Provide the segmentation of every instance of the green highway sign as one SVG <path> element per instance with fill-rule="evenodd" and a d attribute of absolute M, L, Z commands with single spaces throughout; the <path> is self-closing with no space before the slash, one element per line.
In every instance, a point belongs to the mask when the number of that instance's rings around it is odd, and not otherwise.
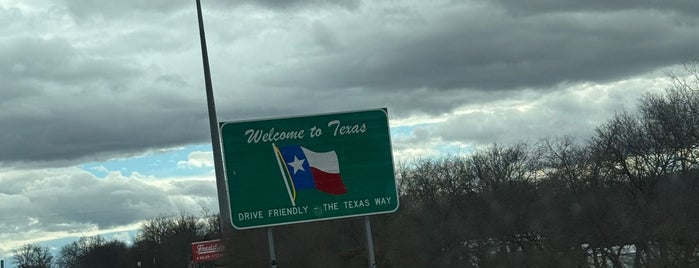
<path fill-rule="evenodd" d="M 399 202 L 395 180 L 387 112 L 386 108 L 362 111 L 249 121 L 220 123 L 222 144 L 231 214 L 231 220 L 234 228 L 241 229 L 392 212 L 398 209 Z"/>

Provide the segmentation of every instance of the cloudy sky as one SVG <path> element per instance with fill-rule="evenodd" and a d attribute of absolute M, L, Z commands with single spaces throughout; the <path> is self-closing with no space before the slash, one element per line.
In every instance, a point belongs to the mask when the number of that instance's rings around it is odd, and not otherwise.
<path fill-rule="evenodd" d="M 205 0 L 202 4 L 219 122 L 385 107 L 389 110 L 395 160 L 404 162 L 419 157 L 468 152 L 481 145 L 537 140 L 543 137 L 569 135 L 584 138 L 613 113 L 634 108 L 639 97 L 646 92 L 662 92 L 669 84 L 666 73 L 699 56 L 699 2 L 682 0 L 653 1 L 559 0 L 474 0 L 452 1 L 388 0 L 371 1 L 267 0 L 253 1 Z M 0 243 L 0 258 L 8 258 L 10 250 L 20 244 L 108 232 L 122 238 L 142 219 L 180 212 L 218 211 L 196 12 L 194 0 L 109 1 L 105 0 L 0 0 Z"/>

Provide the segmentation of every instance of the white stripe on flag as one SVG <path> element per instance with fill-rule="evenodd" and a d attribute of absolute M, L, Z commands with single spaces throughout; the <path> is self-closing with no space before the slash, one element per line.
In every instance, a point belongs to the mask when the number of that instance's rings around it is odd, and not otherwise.
<path fill-rule="evenodd" d="M 301 146 L 301 148 L 306 156 L 309 165 L 325 172 L 330 173 L 340 173 L 339 169 L 339 165 L 337 155 L 334 150 L 327 152 L 315 152 L 305 148 Z"/>

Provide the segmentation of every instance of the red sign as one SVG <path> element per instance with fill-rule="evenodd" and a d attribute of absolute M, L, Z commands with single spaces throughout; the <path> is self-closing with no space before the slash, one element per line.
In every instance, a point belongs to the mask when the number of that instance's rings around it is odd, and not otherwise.
<path fill-rule="evenodd" d="M 203 262 L 212 261 L 220 258 L 223 252 L 224 248 L 222 241 L 219 239 L 215 240 L 211 240 L 207 241 L 195 242 L 191 244 L 192 250 L 192 257 L 193 261 L 198 262 Z"/>

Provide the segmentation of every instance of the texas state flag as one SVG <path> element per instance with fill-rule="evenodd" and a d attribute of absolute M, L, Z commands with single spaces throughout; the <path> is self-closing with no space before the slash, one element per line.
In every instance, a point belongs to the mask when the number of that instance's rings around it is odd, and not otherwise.
<path fill-rule="evenodd" d="M 337 195 L 346 193 L 347 190 L 341 178 L 338 159 L 335 151 L 321 152 L 315 152 L 301 146 L 295 145 L 289 145 L 279 148 L 279 149 L 294 186 L 295 190 L 302 189 L 316 189 L 323 192 Z"/>

